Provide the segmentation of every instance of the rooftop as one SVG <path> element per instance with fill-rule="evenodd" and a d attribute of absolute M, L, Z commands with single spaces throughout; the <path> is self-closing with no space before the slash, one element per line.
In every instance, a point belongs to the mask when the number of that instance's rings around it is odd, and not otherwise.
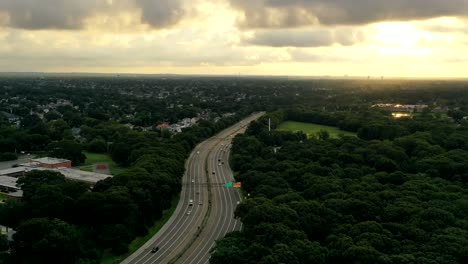
<path fill-rule="evenodd" d="M 16 168 L 12 168 L 0 170 L 0 175 L 7 175 L 23 172 L 25 171 L 25 168 L 23 167 L 14 167 Z"/>
<path fill-rule="evenodd" d="M 111 175 L 96 173 L 85 171 L 75 169 L 65 168 L 50 169 L 48 168 L 34 168 L 31 170 L 44 170 L 55 171 L 60 173 L 65 176 L 65 178 L 72 180 L 74 180 L 91 183 L 95 184 L 96 183 L 101 180 L 103 180 L 107 178 L 112 177 Z"/>
<path fill-rule="evenodd" d="M 45 157 L 43 158 L 33 159 L 30 161 L 34 162 L 38 162 L 44 164 L 52 164 L 50 165 L 57 164 L 67 162 L 69 162 L 69 160 L 63 159 L 53 158 L 49 157 Z"/>
<path fill-rule="evenodd" d="M 56 168 L 56 169 L 37 167 L 18 167 L 4 170 L 0 170 L 0 175 L 8 175 L 20 172 L 27 172 L 35 170 L 39 170 L 44 171 L 44 170 L 55 171 L 60 173 L 65 176 L 66 179 L 81 181 L 95 184 L 96 183 L 101 180 L 103 180 L 109 177 L 113 177 L 111 175 L 89 172 L 75 169 L 65 168 Z M 13 178 L 13 177 L 4 176 L 0 176 L 0 177 L 4 177 Z M 3 185 L 1 181 L 0 180 L 0 185 Z"/>
<path fill-rule="evenodd" d="M 16 186 L 17 180 L 18 179 L 14 177 L 4 176 L 0 176 L 0 185 L 3 186 L 10 188 L 18 189 L 19 190 L 20 188 Z"/>

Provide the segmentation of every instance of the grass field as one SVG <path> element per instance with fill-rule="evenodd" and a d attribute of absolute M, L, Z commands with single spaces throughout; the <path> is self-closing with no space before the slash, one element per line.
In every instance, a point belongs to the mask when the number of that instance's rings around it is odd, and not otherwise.
<path fill-rule="evenodd" d="M 82 170 L 87 171 L 91 171 L 93 170 L 93 166 L 94 164 L 103 163 L 107 163 L 109 166 L 112 175 L 116 175 L 126 170 L 123 168 L 117 165 L 108 154 L 98 154 L 94 153 L 84 152 L 86 156 L 86 160 L 84 164 L 79 168 Z"/>
<path fill-rule="evenodd" d="M 305 133 L 309 137 L 315 136 L 320 130 L 325 130 L 329 132 L 331 138 L 337 138 L 341 134 L 348 136 L 356 136 L 356 134 L 338 129 L 337 127 L 326 126 L 309 123 L 305 123 L 292 121 L 287 121 L 282 123 L 278 126 L 277 130 L 282 131 L 289 131 L 296 132 L 301 131 Z"/>
<path fill-rule="evenodd" d="M 129 246 L 129 251 L 126 255 L 120 256 L 116 256 L 108 254 L 104 256 L 102 260 L 101 259 L 101 264 L 118 264 L 137 250 L 142 246 L 160 230 L 169 219 L 172 215 L 176 208 L 179 201 L 179 197 L 177 197 L 172 200 L 171 208 L 163 212 L 162 218 L 157 221 L 154 226 L 149 229 L 148 234 L 144 237 L 139 237 L 134 240 Z"/>

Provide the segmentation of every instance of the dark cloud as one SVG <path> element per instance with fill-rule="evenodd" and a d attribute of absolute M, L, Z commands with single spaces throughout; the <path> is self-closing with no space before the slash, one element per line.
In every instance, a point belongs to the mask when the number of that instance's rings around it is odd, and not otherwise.
<path fill-rule="evenodd" d="M 156 28 L 161 28 L 171 26 L 175 24 L 181 20 L 185 14 L 185 10 L 183 8 L 183 0 L 136 0 L 137 5 L 142 8 L 142 21 Z"/>
<path fill-rule="evenodd" d="M 445 33 L 450 34 L 455 33 L 464 34 L 468 34 L 468 25 L 465 24 L 464 26 L 458 25 L 430 25 L 421 27 L 423 30 L 432 32 L 437 33 Z"/>
<path fill-rule="evenodd" d="M 424 19 L 445 16 L 464 16 L 468 15 L 468 0 L 354 0 L 246 0 L 229 0 L 232 6 L 243 13 L 244 17 L 239 20 L 240 25 L 247 28 L 263 28 L 296 27 L 315 24 L 330 25 L 351 25 L 364 24 L 381 21 L 400 21 Z"/>
<path fill-rule="evenodd" d="M 316 47 L 331 46 L 335 44 L 346 46 L 350 46 L 355 44 L 364 40 L 363 34 L 359 31 L 351 29 L 344 29 L 330 30 L 323 29 L 317 30 L 273 30 L 256 32 L 253 36 L 244 39 L 244 43 L 262 46 L 281 47 Z"/>
<path fill-rule="evenodd" d="M 12 27 L 27 29 L 77 29 L 82 27 L 83 19 L 93 13 L 101 4 L 96 3 L 100 1 L 90 0 L 33 0 L 0 0 L 0 10 L 6 13 L 9 19 L 8 25 Z"/>
<path fill-rule="evenodd" d="M 289 46 L 298 47 L 313 47 L 328 46 L 332 45 L 334 41 L 332 35 L 330 31 L 323 30 L 310 32 L 311 31 L 291 31 L 282 30 L 278 31 L 267 31 L 257 32 L 251 37 L 244 39 L 249 44 L 262 46 L 283 47 Z"/>
<path fill-rule="evenodd" d="M 7 26 L 11 27 L 31 30 L 46 29 L 63 29 L 68 30 L 81 29 L 86 18 L 98 13 L 104 13 L 113 14 L 133 8 L 141 9 L 142 13 L 141 22 L 147 24 L 155 28 L 161 28 L 173 25 L 180 21 L 185 14 L 183 7 L 183 0 L 115 0 L 111 1 L 99 0 L 0 0 L 0 14 L 3 13 L 7 15 Z"/>
<path fill-rule="evenodd" d="M 311 62 L 342 62 L 346 61 L 346 59 L 332 54 L 325 54 L 307 51 L 306 51 L 302 49 L 291 49 L 287 51 L 290 56 L 291 61 L 298 62 L 308 63 Z"/>

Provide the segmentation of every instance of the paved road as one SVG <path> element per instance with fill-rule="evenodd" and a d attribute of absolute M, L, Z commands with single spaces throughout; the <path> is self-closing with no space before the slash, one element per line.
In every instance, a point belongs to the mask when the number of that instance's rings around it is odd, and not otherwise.
<path fill-rule="evenodd" d="M 13 165 L 19 164 L 26 163 L 30 161 L 30 159 L 34 158 L 34 156 L 28 155 L 20 155 L 17 160 L 0 162 L 0 170 L 2 170 L 12 168 Z"/>
<path fill-rule="evenodd" d="M 174 213 L 164 227 L 142 247 L 132 255 L 122 262 L 122 264 L 176 263 L 193 264 L 199 264 L 208 263 L 210 255 L 209 251 L 214 245 L 216 240 L 223 237 L 228 232 L 241 229 L 241 223 L 233 218 L 233 214 L 237 204 L 241 197 L 237 190 L 224 187 L 225 182 L 233 181 L 233 175 L 228 164 L 228 158 L 230 151 L 230 140 L 225 142 L 225 138 L 245 131 L 245 126 L 251 121 L 259 118 L 264 113 L 257 113 L 232 126 L 213 137 L 201 143 L 194 149 L 186 163 L 186 172 L 183 178 L 181 195 L 179 203 Z M 152 254 L 151 249 L 156 246 L 160 248 L 158 252 Z"/>

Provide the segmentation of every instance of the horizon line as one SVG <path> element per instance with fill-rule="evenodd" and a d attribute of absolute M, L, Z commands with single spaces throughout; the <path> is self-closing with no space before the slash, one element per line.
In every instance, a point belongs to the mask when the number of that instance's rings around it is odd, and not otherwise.
<path fill-rule="evenodd" d="M 373 75 L 325 75 L 286 75 L 264 74 L 239 74 L 241 73 L 233 74 L 197 74 L 175 73 L 134 73 L 128 72 L 124 73 L 94 72 L 80 72 L 72 71 L 68 72 L 26 71 L 0 71 L 0 75 L 66 75 L 96 75 L 121 77 L 140 76 L 178 76 L 185 77 L 183 76 L 192 77 L 259 77 L 266 78 L 264 77 L 279 78 L 308 78 L 345 79 L 355 79 L 378 80 L 390 80 L 394 79 L 421 80 L 468 80 L 468 77 L 454 77 L 434 76 L 428 77 L 406 76 L 395 76 Z"/>

